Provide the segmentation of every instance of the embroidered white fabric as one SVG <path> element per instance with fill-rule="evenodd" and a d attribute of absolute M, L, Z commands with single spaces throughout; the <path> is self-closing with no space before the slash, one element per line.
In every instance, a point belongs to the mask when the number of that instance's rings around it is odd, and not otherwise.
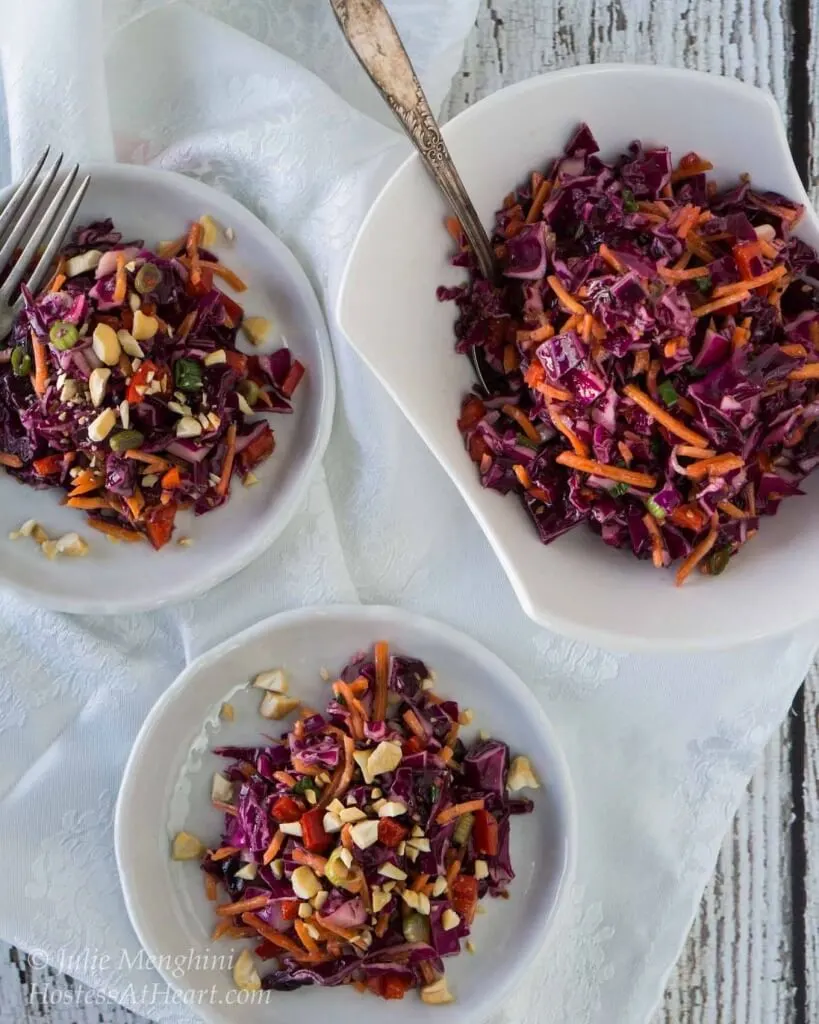
<path fill-rule="evenodd" d="M 576 883 L 530 986 L 509 1004 L 497 1024 L 631 1024 L 643 1021 L 657 1003 L 715 860 L 720 841 L 764 744 L 810 664 L 816 638 L 810 629 L 780 640 L 704 657 L 630 657 L 598 651 L 539 629 L 524 616 L 483 537 L 449 480 L 338 333 L 334 334 L 341 397 L 330 449 L 300 513 L 270 551 L 242 574 L 195 602 L 156 614 L 114 619 L 75 618 L 40 611 L 7 593 L 0 594 L 0 797 L 0 934 L 154 1019 L 182 1024 L 192 1015 L 145 999 L 146 971 L 127 971 L 120 950 L 138 951 L 120 896 L 112 847 L 112 812 L 124 760 L 148 708 L 190 658 L 264 616 L 297 605 L 338 601 L 389 602 L 439 617 L 479 637 L 516 669 L 542 700 L 564 743 L 579 801 L 580 851 Z M 327 0 L 198 0 L 190 6 L 151 0 L 0 0 L 3 28 L 0 40 L 11 167 L 17 173 L 47 140 L 80 159 L 140 161 L 190 174 L 232 194 L 262 218 L 299 256 L 329 307 L 351 239 L 380 182 L 407 149 L 339 36 Z M 479 0 L 392 0 L 390 6 L 436 106 L 443 101 Z M 112 953 L 114 967 L 104 970 L 86 950 Z"/>

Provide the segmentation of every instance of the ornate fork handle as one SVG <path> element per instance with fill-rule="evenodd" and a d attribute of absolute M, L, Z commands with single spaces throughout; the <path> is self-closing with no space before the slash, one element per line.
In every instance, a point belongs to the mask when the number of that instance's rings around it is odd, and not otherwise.
<path fill-rule="evenodd" d="M 457 216 L 476 256 L 482 273 L 488 280 L 494 276 L 494 261 L 490 242 L 463 184 L 444 140 L 439 126 L 392 20 L 381 0 L 329 0 L 348 42 L 371 79 L 398 119 Z"/>

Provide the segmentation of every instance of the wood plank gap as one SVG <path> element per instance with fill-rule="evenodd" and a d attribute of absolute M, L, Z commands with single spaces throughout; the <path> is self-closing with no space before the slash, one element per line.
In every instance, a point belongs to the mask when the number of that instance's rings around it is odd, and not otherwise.
<path fill-rule="evenodd" d="M 798 171 L 805 185 L 809 188 L 811 153 L 811 86 L 810 77 L 811 29 L 811 9 L 807 0 L 790 0 L 791 42 L 792 52 L 790 65 L 789 88 L 790 140 L 793 157 Z"/>
<path fill-rule="evenodd" d="M 805 784 L 806 780 L 805 763 L 806 736 L 805 719 L 805 690 L 803 685 L 798 692 L 791 707 L 790 724 L 791 740 L 790 755 L 791 792 L 793 809 L 793 818 L 790 833 L 790 875 L 792 915 L 791 922 L 791 949 L 795 1015 L 793 1024 L 808 1024 L 807 959 L 806 955 L 807 939 L 807 858 L 805 808 Z"/>

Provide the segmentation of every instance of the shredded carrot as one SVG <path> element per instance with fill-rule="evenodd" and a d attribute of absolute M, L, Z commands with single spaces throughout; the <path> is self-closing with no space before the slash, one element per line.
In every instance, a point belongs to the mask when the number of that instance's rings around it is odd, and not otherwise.
<path fill-rule="evenodd" d="M 231 917 L 261 909 L 267 906 L 269 902 L 269 896 L 265 895 L 262 895 L 251 898 L 237 901 L 233 903 L 217 906 L 216 913 L 219 916 Z"/>
<path fill-rule="evenodd" d="M 438 755 L 441 760 L 447 765 L 452 758 L 454 751 L 449 745 L 445 745 L 441 750 Z"/>
<path fill-rule="evenodd" d="M 349 734 L 336 727 L 329 730 L 337 735 L 342 744 L 344 753 L 343 761 L 336 770 L 330 784 L 325 787 L 317 807 L 324 809 L 334 798 L 340 798 L 346 791 L 353 777 L 355 766 L 353 755 L 355 751 L 355 742 Z"/>
<path fill-rule="evenodd" d="M 140 542 L 144 539 L 142 534 L 138 532 L 101 519 L 89 518 L 88 525 L 118 541 L 122 541 L 130 543 Z"/>
<path fill-rule="evenodd" d="M 65 274 L 61 273 L 57 273 L 54 278 L 48 290 L 51 292 L 59 292 L 64 285 L 67 279 Z"/>
<path fill-rule="evenodd" d="M 374 932 L 377 938 L 381 938 L 385 935 L 389 925 L 389 913 L 383 910 L 378 917 Z"/>
<path fill-rule="evenodd" d="M 405 723 L 412 733 L 420 739 L 426 740 L 427 736 L 426 731 L 413 710 L 409 709 L 402 716 Z"/>
<path fill-rule="evenodd" d="M 69 498 L 80 496 L 91 492 L 99 488 L 103 482 L 101 478 L 92 471 L 88 469 L 83 469 L 73 480 L 73 488 L 68 494 Z"/>
<path fill-rule="evenodd" d="M 701 212 L 699 207 L 689 205 L 683 208 L 683 213 L 676 231 L 677 236 L 682 239 L 686 238 L 696 223 Z"/>
<path fill-rule="evenodd" d="M 689 163 L 684 165 L 685 156 L 681 161 L 676 170 L 672 172 L 671 179 L 672 185 L 678 182 L 705 172 L 712 170 L 714 165 L 710 161 L 700 158 L 695 154 L 690 154 L 696 158 Z"/>
<path fill-rule="evenodd" d="M 569 452 L 562 452 L 557 457 L 556 461 L 561 464 L 580 471 L 625 483 L 638 488 L 649 489 L 654 487 L 656 483 L 656 477 L 648 474 L 626 470 L 619 467 L 608 465 L 584 458 Z"/>
<path fill-rule="evenodd" d="M 559 401 L 571 401 L 575 397 L 568 390 L 552 384 L 544 383 L 537 388 L 547 397 Z"/>
<path fill-rule="evenodd" d="M 519 464 L 517 464 L 512 468 L 518 480 L 525 489 L 529 489 L 532 485 L 532 481 L 526 468 Z"/>
<path fill-rule="evenodd" d="M 178 467 L 174 466 L 162 476 L 161 484 L 164 489 L 172 490 L 180 486 L 181 482 L 181 476 Z"/>
<path fill-rule="evenodd" d="M 707 447 L 707 440 L 686 426 L 659 406 L 647 395 L 634 385 L 627 385 L 624 389 L 624 393 L 646 412 L 673 434 L 682 438 L 697 447 Z"/>
<path fill-rule="evenodd" d="M 22 468 L 23 463 L 19 456 L 3 452 L 0 452 L 0 465 L 10 468 Z"/>
<path fill-rule="evenodd" d="M 230 919 L 224 919 L 218 922 L 211 935 L 211 941 L 218 941 L 227 936 L 231 929 L 234 927 Z"/>
<path fill-rule="evenodd" d="M 446 880 L 448 886 L 450 889 L 460 873 L 461 867 L 461 860 L 457 858 L 450 864 L 446 874 Z"/>
<path fill-rule="evenodd" d="M 218 889 L 216 877 L 208 873 L 204 873 L 204 885 L 206 897 L 210 902 L 215 902 L 218 896 Z"/>
<path fill-rule="evenodd" d="M 685 471 L 688 476 L 696 480 L 702 479 L 707 475 L 722 475 L 733 470 L 742 468 L 745 464 L 741 456 L 728 453 L 711 458 L 707 458 L 687 466 Z"/>
<path fill-rule="evenodd" d="M 111 506 L 107 498 L 101 497 L 77 497 L 69 498 L 66 502 L 67 507 L 82 509 L 90 511 L 94 510 L 109 509 Z"/>
<path fill-rule="evenodd" d="M 576 455 L 586 458 L 590 455 L 588 446 L 579 437 L 553 407 L 549 405 L 548 409 L 552 422 L 556 429 L 568 439 Z"/>
<path fill-rule="evenodd" d="M 297 782 L 295 777 L 288 773 L 283 771 L 277 771 L 272 774 L 274 779 L 289 788 L 294 788 Z"/>
<path fill-rule="evenodd" d="M 41 396 L 45 393 L 48 379 L 48 373 L 47 360 L 45 346 L 32 332 L 31 337 L 31 342 L 34 355 L 35 371 L 33 383 L 34 389 L 37 394 Z"/>
<path fill-rule="evenodd" d="M 115 285 L 112 297 L 113 302 L 119 304 L 123 303 L 126 297 L 127 291 L 127 278 L 125 268 L 125 252 L 121 250 L 116 253 L 116 266 Z"/>
<path fill-rule="evenodd" d="M 210 859 L 212 861 L 220 861 L 228 858 L 242 851 L 239 848 L 231 846 L 226 846 L 218 849 L 211 854 Z"/>
<path fill-rule="evenodd" d="M 163 258 L 171 259 L 179 255 L 185 247 L 186 241 L 186 235 L 182 235 L 178 239 L 160 244 L 157 249 L 157 254 Z"/>
<path fill-rule="evenodd" d="M 686 269 L 688 264 L 690 261 L 692 254 L 690 250 L 686 249 L 675 263 L 669 268 L 673 271 L 682 271 Z"/>
<path fill-rule="evenodd" d="M 661 201 L 650 201 L 644 200 L 637 203 L 639 212 L 655 214 L 660 216 L 664 219 L 670 215 L 671 211 L 667 204 Z"/>
<path fill-rule="evenodd" d="M 508 404 L 503 404 L 501 410 L 504 414 L 515 420 L 529 439 L 539 443 L 541 442 L 541 438 L 534 425 L 519 408 Z"/>
<path fill-rule="evenodd" d="M 384 721 L 386 717 L 389 676 L 389 650 L 387 642 L 379 641 L 374 644 L 375 682 L 375 691 L 373 703 L 373 721 Z"/>
<path fill-rule="evenodd" d="M 780 254 L 779 249 L 769 241 L 764 239 L 759 239 L 759 243 L 762 255 L 769 259 L 778 259 Z"/>
<path fill-rule="evenodd" d="M 658 267 L 658 275 L 669 282 L 680 282 L 708 276 L 710 272 L 708 267 L 703 266 L 693 268 L 676 270 L 678 269 L 663 267 Z"/>
<path fill-rule="evenodd" d="M 588 313 L 583 317 L 581 329 L 581 336 L 584 342 L 589 343 L 592 335 L 592 331 L 593 317 Z"/>
<path fill-rule="evenodd" d="M 327 920 L 320 915 L 316 915 L 315 919 L 318 926 L 323 930 L 333 935 L 339 936 L 347 941 L 351 941 L 358 938 L 361 933 L 357 930 L 344 927 Z"/>
<path fill-rule="evenodd" d="M 297 919 L 294 924 L 295 930 L 298 936 L 308 953 L 315 956 L 320 955 L 320 951 L 318 946 L 310 934 L 304 921 Z"/>
<path fill-rule="evenodd" d="M 750 341 L 750 331 L 740 326 L 735 326 L 732 336 L 732 346 L 735 351 L 743 347 Z"/>
<path fill-rule="evenodd" d="M 696 416 L 697 412 L 697 408 L 693 401 L 684 396 L 679 396 L 676 405 L 681 411 L 690 416 Z"/>
<path fill-rule="evenodd" d="M 280 948 L 285 950 L 297 959 L 303 959 L 305 955 L 305 949 L 282 933 L 267 925 L 256 915 L 245 911 L 242 915 L 242 920 L 251 927 L 268 942 Z"/>
<path fill-rule="evenodd" d="M 235 816 L 237 815 L 237 811 L 236 807 L 232 805 L 219 800 L 212 800 L 211 803 L 212 807 L 225 813 Z"/>
<path fill-rule="evenodd" d="M 517 341 L 538 342 L 546 340 L 554 336 L 555 331 L 552 325 L 548 323 L 531 331 L 523 331 L 517 332 Z"/>
<path fill-rule="evenodd" d="M 777 281 L 787 273 L 787 268 L 782 264 L 765 273 L 752 278 L 715 287 L 713 294 L 714 298 L 733 295 L 739 292 L 749 291 Z"/>
<path fill-rule="evenodd" d="M 137 485 L 133 495 L 124 499 L 127 506 L 134 520 L 138 520 L 145 506 L 145 500 L 140 488 Z"/>
<path fill-rule="evenodd" d="M 681 342 L 686 339 L 673 338 L 666 343 L 663 350 L 663 353 L 666 358 L 671 359 L 675 356 Z"/>
<path fill-rule="evenodd" d="M 715 257 L 712 251 L 695 231 L 691 230 L 685 239 L 687 248 L 705 263 L 709 263 L 713 261 Z"/>
<path fill-rule="evenodd" d="M 522 231 L 525 226 L 524 221 L 520 219 L 512 219 L 507 225 L 503 232 L 505 238 L 510 239 L 515 237 Z"/>
<path fill-rule="evenodd" d="M 567 291 L 555 274 L 547 277 L 547 281 L 557 297 L 562 306 L 570 312 L 580 316 L 584 316 L 586 312 L 585 308 Z"/>
<path fill-rule="evenodd" d="M 511 344 L 507 344 L 504 348 L 503 359 L 503 368 L 505 373 L 509 374 L 518 368 L 520 361 L 520 356 L 515 346 Z"/>
<path fill-rule="evenodd" d="M 808 352 L 804 345 L 797 343 L 789 343 L 791 344 L 780 345 L 780 351 L 784 354 L 796 357 L 808 357 Z"/>
<path fill-rule="evenodd" d="M 714 546 L 718 533 L 717 527 L 718 519 L 715 514 L 711 520 L 711 527 L 707 535 L 693 550 L 683 563 L 677 573 L 676 578 L 676 585 L 681 586 L 696 567 L 706 556 Z"/>
<path fill-rule="evenodd" d="M 198 285 L 201 281 L 201 266 L 198 248 L 201 240 L 202 226 L 198 221 L 194 221 L 191 225 L 186 240 L 186 244 L 187 258 L 189 262 L 190 280 L 194 285 Z"/>
<path fill-rule="evenodd" d="M 484 809 L 485 804 L 485 800 L 481 798 L 454 805 L 440 812 L 436 817 L 436 821 L 439 825 L 443 825 L 464 814 L 471 813 Z"/>
<path fill-rule="evenodd" d="M 445 219 L 445 225 L 448 232 L 455 241 L 460 244 L 462 236 L 462 228 L 459 220 L 455 216 L 450 216 Z"/>
<path fill-rule="evenodd" d="M 430 874 L 420 874 L 415 879 L 410 887 L 410 890 L 416 892 L 422 892 L 430 878 Z"/>
<path fill-rule="evenodd" d="M 635 354 L 633 375 L 637 376 L 645 372 L 649 369 L 650 359 L 649 351 L 644 349 L 639 351 Z"/>
<path fill-rule="evenodd" d="M 633 453 L 627 444 L 622 441 L 618 441 L 618 449 L 627 466 L 630 466 L 633 459 Z"/>
<path fill-rule="evenodd" d="M 688 445 L 677 445 L 676 450 L 678 455 L 698 459 L 705 459 L 714 457 L 718 454 L 715 450 L 707 448 Z"/>
<path fill-rule="evenodd" d="M 296 848 L 292 853 L 292 857 L 297 863 L 311 867 L 314 872 L 318 875 L 324 875 L 327 864 L 327 858 L 300 848 Z"/>
<path fill-rule="evenodd" d="M 623 265 L 607 245 L 604 243 L 599 246 L 598 253 L 603 260 L 618 273 L 623 273 L 625 269 Z"/>
<path fill-rule="evenodd" d="M 646 386 L 651 396 L 653 397 L 658 394 L 657 381 L 662 365 L 660 360 L 651 360 L 646 378 Z"/>
<path fill-rule="evenodd" d="M 813 362 L 791 371 L 788 375 L 788 380 L 803 380 L 819 378 L 819 362 Z"/>
<path fill-rule="evenodd" d="M 575 329 L 579 322 L 580 318 L 578 314 L 572 313 L 567 319 L 560 328 L 560 333 L 565 333 Z"/>
<path fill-rule="evenodd" d="M 662 568 L 664 564 L 664 552 L 665 550 L 662 535 L 656 520 L 650 513 L 646 513 L 643 517 L 643 522 L 650 535 L 652 543 L 652 557 L 653 565 L 657 568 Z"/>
<path fill-rule="evenodd" d="M 741 520 L 748 518 L 748 514 L 743 511 L 730 501 L 725 500 L 718 503 L 718 508 L 731 518 Z"/>
<path fill-rule="evenodd" d="M 551 182 L 547 179 L 542 181 L 533 197 L 532 204 L 526 217 L 526 224 L 532 224 L 538 219 L 551 192 L 552 186 Z"/>
<path fill-rule="evenodd" d="M 756 504 L 755 489 L 753 483 L 749 482 L 745 490 L 749 514 L 752 518 L 756 516 Z"/>
<path fill-rule="evenodd" d="M 278 828 L 263 856 L 263 865 L 268 865 L 276 858 L 284 843 L 285 839 L 285 834 Z"/>
<path fill-rule="evenodd" d="M 243 292 L 247 290 L 247 283 L 242 279 L 232 270 L 220 262 L 216 262 L 206 261 L 203 265 L 216 276 L 221 278 L 237 292 Z"/>
<path fill-rule="evenodd" d="M 355 697 L 360 697 L 367 693 L 369 689 L 369 682 L 366 677 L 360 676 L 355 680 L 349 684 L 349 688 Z"/>
<path fill-rule="evenodd" d="M 215 489 L 218 496 L 224 497 L 227 493 L 233 468 L 235 456 L 237 430 L 236 426 L 233 422 L 228 429 L 226 436 L 226 451 L 223 463 L 222 471 L 219 482 Z"/>
<path fill-rule="evenodd" d="M 152 454 L 143 452 L 137 449 L 132 449 L 125 452 L 125 457 L 144 463 L 158 473 L 164 472 L 168 469 L 170 464 L 165 460 Z"/>

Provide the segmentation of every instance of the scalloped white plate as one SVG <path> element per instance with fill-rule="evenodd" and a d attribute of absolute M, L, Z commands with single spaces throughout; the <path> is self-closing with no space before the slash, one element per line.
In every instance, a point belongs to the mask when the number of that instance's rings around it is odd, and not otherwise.
<path fill-rule="evenodd" d="M 521 504 L 482 487 L 456 428 L 462 397 L 474 383 L 468 359 L 454 353 L 455 305 L 436 301 L 437 285 L 462 283 L 465 274 L 449 265 L 451 242 L 441 223 L 448 210 L 415 155 L 394 174 L 368 214 L 351 253 L 338 300 L 337 319 L 352 345 L 370 366 L 454 482 L 491 543 L 525 612 L 535 621 L 570 636 L 599 645 L 636 650 L 721 648 L 786 631 L 819 615 L 819 484 L 808 483 L 809 497 L 785 501 L 776 518 L 763 518 L 759 533 L 718 579 L 698 575 L 676 589 L 672 572 L 659 572 L 627 553 L 610 549 L 589 531 L 581 528 L 544 547 Z M 606 156 L 621 153 L 632 139 L 670 146 L 676 158 L 693 149 L 715 163 L 715 175 L 726 184 L 748 171 L 758 187 L 778 190 L 808 207 L 797 234 L 819 248 L 819 224 L 792 161 L 778 108 L 770 95 L 734 80 L 690 71 L 647 66 L 596 65 L 547 74 L 497 92 L 464 112 L 443 128 L 446 139 L 483 222 L 488 224 L 503 197 L 532 170 L 559 153 L 579 122 L 588 121 Z"/>
<path fill-rule="evenodd" d="M 249 490 L 235 480 L 228 504 L 200 518 L 190 512 L 179 514 L 174 539 L 188 535 L 195 544 L 184 548 L 172 543 L 158 553 L 147 545 L 112 544 L 86 525 L 83 513 L 60 506 L 61 490 L 35 491 L 0 472 L 0 584 L 14 589 L 39 605 L 73 613 L 118 614 L 148 610 L 200 595 L 245 567 L 274 541 L 296 511 L 329 439 L 335 400 L 334 365 L 323 313 L 305 273 L 292 254 L 263 223 L 232 198 L 193 179 L 170 172 L 128 165 L 89 165 L 92 181 L 76 221 L 83 224 L 109 215 L 125 238 L 144 238 L 148 245 L 179 235 L 190 221 L 207 213 L 237 233 L 234 244 L 215 246 L 221 257 L 249 284 L 248 291 L 236 296 L 249 315 L 265 316 L 275 324 L 261 352 L 287 345 L 308 370 L 294 397 L 294 415 L 268 416 L 276 435 L 276 451 L 257 473 L 260 483 Z M 8 534 L 30 518 L 38 520 L 52 537 L 77 530 L 92 548 L 87 558 L 47 560 L 32 541 L 9 541 Z"/>
<path fill-rule="evenodd" d="M 542 709 L 527 687 L 504 663 L 472 639 L 444 625 L 393 608 L 328 606 L 285 613 L 262 622 L 194 661 L 155 705 L 139 734 L 126 767 L 115 815 L 115 847 L 125 902 L 137 936 L 167 982 L 181 993 L 214 988 L 214 999 L 191 1004 L 209 1024 L 289 1024 L 294 1020 L 327 1021 L 343 1024 L 381 1024 L 387 1015 L 393 1024 L 451 1023 L 486 1019 L 525 972 L 544 941 L 573 872 L 576 844 L 575 804 L 567 768 L 554 733 Z M 458 1001 L 446 1007 L 427 1007 L 414 995 L 390 1004 L 352 989 L 302 989 L 293 993 L 270 993 L 267 1002 L 241 1006 L 228 1004 L 233 988 L 230 970 L 214 967 L 213 957 L 236 955 L 243 944 L 209 943 L 214 921 L 213 904 L 206 902 L 199 863 L 170 860 L 171 837 L 183 828 L 212 843 L 221 833 L 223 816 L 209 806 L 212 773 L 225 763 L 208 751 L 217 744 L 254 744 L 274 725 L 257 716 L 260 693 L 248 687 L 248 680 L 264 669 L 283 666 L 291 677 L 291 692 L 312 707 L 324 708 L 330 690 L 319 674 L 322 667 L 338 672 L 353 654 L 380 639 L 388 641 L 393 650 L 422 658 L 437 677 L 437 693 L 451 696 L 474 711 L 474 731 L 483 728 L 531 759 L 543 788 L 533 793 L 535 812 L 512 819 L 511 856 L 516 875 L 508 900 L 485 900 L 486 914 L 478 917 L 472 933 L 477 953 L 446 959 L 448 979 Z M 218 711 L 226 698 L 236 707 L 236 722 L 224 723 Z M 179 973 L 170 969 L 176 955 L 184 966 Z"/>

